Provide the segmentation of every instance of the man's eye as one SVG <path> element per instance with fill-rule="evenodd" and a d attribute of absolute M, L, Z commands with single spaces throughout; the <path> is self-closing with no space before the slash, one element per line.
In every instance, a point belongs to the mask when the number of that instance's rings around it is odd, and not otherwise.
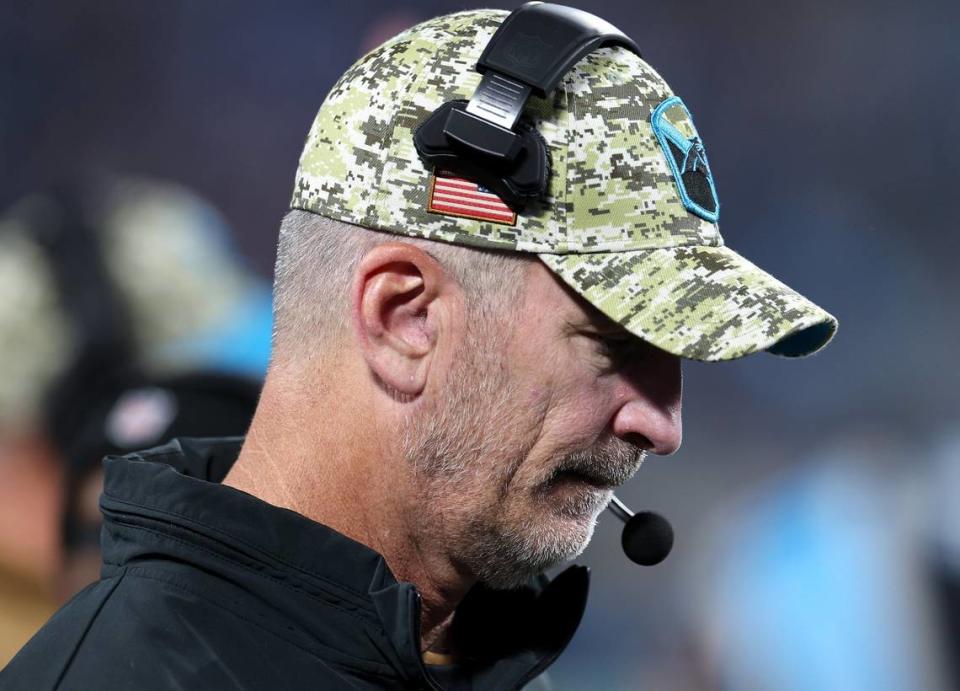
<path fill-rule="evenodd" d="M 631 348 L 632 344 L 631 339 L 623 338 L 609 338 L 601 337 L 599 340 L 600 347 L 605 354 L 617 357 L 625 355 Z"/>
<path fill-rule="evenodd" d="M 592 333 L 587 335 L 596 345 L 597 350 L 599 354 L 612 360 L 618 360 L 626 356 L 632 348 L 634 339 L 629 337 L 613 336 Z"/>

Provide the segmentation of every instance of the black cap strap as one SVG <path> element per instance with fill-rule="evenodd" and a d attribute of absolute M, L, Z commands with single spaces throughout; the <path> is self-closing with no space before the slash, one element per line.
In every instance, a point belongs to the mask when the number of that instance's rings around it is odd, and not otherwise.
<path fill-rule="evenodd" d="M 487 45 L 477 64 L 477 70 L 482 73 L 495 72 L 529 86 L 538 96 L 547 97 L 573 65 L 590 52 L 609 45 L 621 45 L 640 56 L 636 43 L 611 24 L 596 16 L 574 8 L 540 2 L 528 2 L 509 14 Z"/>
<path fill-rule="evenodd" d="M 639 50 L 634 42 L 608 22 L 581 10 L 540 2 L 527 2 L 507 17 L 490 40 L 475 68 L 485 76 L 466 106 L 447 104 L 437 110 L 419 128 L 414 139 L 419 154 L 427 162 L 472 176 L 498 193 L 508 205 L 516 209 L 545 192 L 547 183 L 546 151 L 530 150 L 544 147 L 541 139 L 516 126 L 531 93 L 546 98 L 573 65 L 585 55 L 603 46 L 620 45 L 639 55 Z M 536 160 L 537 178 L 532 185 L 511 179 L 515 168 L 531 170 L 531 156 Z"/>

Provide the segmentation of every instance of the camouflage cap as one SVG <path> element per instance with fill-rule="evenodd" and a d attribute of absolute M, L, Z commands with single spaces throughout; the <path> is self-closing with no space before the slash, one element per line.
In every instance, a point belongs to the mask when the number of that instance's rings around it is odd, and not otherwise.
<path fill-rule="evenodd" d="M 442 103 L 471 97 L 480 80 L 475 63 L 507 12 L 486 10 L 445 15 L 415 26 L 365 55 L 340 78 L 325 100 L 310 131 L 301 157 L 291 207 L 373 229 L 470 246 L 534 253 L 569 286 L 614 321 L 655 346 L 684 358 L 709 361 L 732 359 L 763 350 L 786 356 L 804 356 L 822 348 L 834 335 L 838 322 L 829 314 L 725 246 L 717 226 L 719 207 L 706 155 L 688 110 L 647 62 L 621 47 L 603 48 L 588 55 L 572 68 L 549 99 L 531 97 L 524 113 L 548 145 L 551 170 L 547 197 L 518 215 L 485 189 L 426 168 L 412 143 L 414 131 Z"/>

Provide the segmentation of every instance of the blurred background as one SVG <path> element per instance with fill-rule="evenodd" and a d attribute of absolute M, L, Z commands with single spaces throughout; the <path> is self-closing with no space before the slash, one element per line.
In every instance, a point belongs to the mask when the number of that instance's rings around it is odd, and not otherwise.
<path fill-rule="evenodd" d="M 569 1 L 610 21 L 630 35 L 692 111 L 707 146 L 723 209 L 720 229 L 729 245 L 840 317 L 840 332 L 826 352 L 799 362 L 761 355 L 734 363 L 686 366 L 685 444 L 673 458 L 652 457 L 620 495 L 631 507 L 659 510 L 672 520 L 678 539 L 669 560 L 654 568 L 633 567 L 621 553 L 617 520 L 606 514 L 583 560 L 594 568 L 591 600 L 581 630 L 551 673 L 555 689 L 760 690 L 874 691 L 960 688 L 960 423 L 957 368 L 959 271 L 954 192 L 960 182 L 960 4 L 946 0 L 900 3 L 867 0 L 627 2 Z M 88 460 L 105 452 L 147 446 L 168 435 L 244 431 L 266 363 L 269 334 L 269 283 L 279 220 L 287 207 L 300 148 L 319 104 L 336 79 L 360 54 L 421 19 L 473 6 L 440 1 L 255 2 L 6 1 L 0 7 L 0 666 L 65 598 L 95 573 L 97 466 Z M 70 414 L 82 406 L 90 420 Z"/>

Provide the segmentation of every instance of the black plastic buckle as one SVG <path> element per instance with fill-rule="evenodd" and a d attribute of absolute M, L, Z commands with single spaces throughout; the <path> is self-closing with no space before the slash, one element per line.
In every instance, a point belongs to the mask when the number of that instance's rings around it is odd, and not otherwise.
<path fill-rule="evenodd" d="M 548 97 L 568 70 L 585 55 L 603 46 L 620 45 L 639 55 L 639 49 L 634 42 L 608 22 L 581 10 L 539 2 L 528 2 L 513 12 L 503 22 L 485 48 L 475 68 L 484 75 L 470 102 L 450 102 L 438 109 L 416 130 L 414 142 L 420 156 L 427 163 L 469 176 L 494 191 L 514 210 L 522 210 L 528 202 L 545 195 L 549 176 L 549 165 L 545 144 L 533 127 L 518 127 L 518 121 L 531 94 Z"/>

